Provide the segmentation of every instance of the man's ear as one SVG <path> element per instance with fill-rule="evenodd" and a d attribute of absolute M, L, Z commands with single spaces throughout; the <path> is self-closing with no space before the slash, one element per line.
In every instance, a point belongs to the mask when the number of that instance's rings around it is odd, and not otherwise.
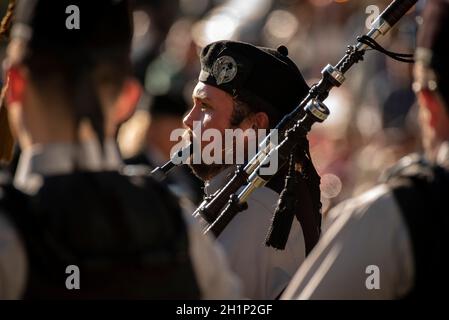
<path fill-rule="evenodd" d="M 256 126 L 257 127 L 253 129 L 268 129 L 269 127 L 269 120 L 268 115 L 264 112 L 259 112 L 253 115 L 254 126 Z"/>
<path fill-rule="evenodd" d="M 26 79 L 23 73 L 23 71 L 16 67 L 11 67 L 7 72 L 7 82 L 8 88 L 6 93 L 7 105 L 10 106 L 16 103 L 22 103 L 23 101 L 24 93 L 26 85 Z"/>
<path fill-rule="evenodd" d="M 429 125 L 433 127 L 437 126 L 440 119 L 445 111 L 443 105 L 441 105 L 440 101 L 435 93 L 431 91 L 427 90 L 423 90 L 419 92 L 418 97 L 421 106 L 427 110 Z"/>
<path fill-rule="evenodd" d="M 139 82 L 135 78 L 129 77 L 124 82 L 120 93 L 115 103 L 114 120 L 116 124 L 120 124 L 124 122 L 130 118 L 134 112 L 142 93 L 142 88 Z"/>

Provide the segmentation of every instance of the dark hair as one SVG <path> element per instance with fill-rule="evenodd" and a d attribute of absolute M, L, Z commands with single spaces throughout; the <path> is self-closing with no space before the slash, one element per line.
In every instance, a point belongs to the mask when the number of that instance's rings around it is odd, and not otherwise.
<path fill-rule="evenodd" d="M 250 107 L 245 103 L 237 99 L 233 99 L 234 102 L 233 109 L 231 116 L 230 123 L 232 127 L 236 127 L 240 125 L 249 115 L 254 113 Z"/>
<path fill-rule="evenodd" d="M 233 96 L 234 104 L 234 108 L 231 117 L 231 126 L 237 126 L 246 118 L 251 114 L 254 114 L 260 112 L 264 112 L 267 114 L 269 121 L 269 127 L 273 129 L 281 119 L 282 115 L 272 106 L 263 100 L 259 98 L 254 95 L 248 93 L 244 95 L 239 95 Z"/>
<path fill-rule="evenodd" d="M 73 54 L 64 55 L 47 52 L 35 52 L 24 59 L 22 63 L 29 69 L 31 80 L 35 86 L 42 90 L 57 89 L 61 90 L 61 93 L 70 98 L 69 94 L 76 89 L 76 81 L 81 78 L 91 77 L 93 86 L 97 86 L 103 84 L 111 86 L 115 89 L 119 89 L 122 85 L 124 80 L 131 70 L 128 50 L 120 50 L 123 52 L 116 52 L 113 56 L 106 53 L 94 56 L 86 55 L 82 53 L 77 55 Z"/>
<path fill-rule="evenodd" d="M 75 136 L 78 137 L 78 127 L 83 119 L 89 120 L 101 143 L 104 139 L 104 119 L 103 112 L 105 107 L 101 105 L 97 90 L 101 86 L 108 86 L 112 99 L 117 97 L 113 94 L 118 94 L 123 83 L 131 68 L 127 49 L 123 48 L 113 54 L 109 54 L 105 51 L 95 56 L 90 56 L 81 52 L 77 55 L 73 54 L 64 55 L 47 52 L 34 52 L 26 57 L 22 63 L 29 69 L 31 82 L 44 94 L 51 94 L 55 92 L 63 98 L 75 121 Z"/>

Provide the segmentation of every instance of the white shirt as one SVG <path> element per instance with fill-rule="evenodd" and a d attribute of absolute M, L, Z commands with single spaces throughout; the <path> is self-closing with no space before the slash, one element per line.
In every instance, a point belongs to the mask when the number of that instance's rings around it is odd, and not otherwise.
<path fill-rule="evenodd" d="M 106 170 L 118 170 L 121 165 L 121 161 L 118 151 L 114 142 L 110 141 L 105 144 L 105 154 L 103 159 L 100 155 L 98 146 L 94 143 L 85 144 L 77 153 L 75 146 L 66 144 L 38 145 L 22 152 L 14 182 L 15 187 L 24 192 L 29 194 L 37 191 L 42 183 L 42 176 L 47 175 L 70 173 L 73 169 L 75 156 L 80 156 L 79 164 L 82 169 L 93 171 Z M 235 299 L 240 297 L 240 285 L 237 279 L 231 272 L 220 248 L 214 244 L 210 238 L 203 235 L 199 226 L 189 214 L 184 213 L 188 234 L 190 255 L 193 267 L 203 299 Z M 19 299 L 26 285 L 27 269 L 27 262 L 26 255 L 22 241 L 10 222 L 6 218 L 0 211 L 0 299 Z"/>
<path fill-rule="evenodd" d="M 386 185 L 381 185 L 356 198 L 345 201 L 331 210 L 324 226 L 323 235 L 317 245 L 300 268 L 284 294 L 282 299 L 393 299 L 402 297 L 412 288 L 414 280 L 414 260 L 411 241 L 407 226 L 393 195 Z M 366 285 L 367 278 L 374 272 L 366 269 L 370 266 L 377 266 L 379 271 L 380 288 L 369 290 Z M 449 160 L 449 144 L 447 143 L 440 148 L 436 162 L 447 167 Z"/>
<path fill-rule="evenodd" d="M 300 224 L 295 219 L 284 251 L 265 246 L 265 239 L 271 223 L 272 217 L 280 195 L 268 188 L 263 187 L 256 190 L 248 199 L 248 209 L 237 214 L 217 239 L 224 249 L 232 270 L 239 276 L 243 286 L 243 295 L 251 299 L 275 299 L 282 293 L 298 268 L 305 258 L 305 246 L 303 234 Z M 205 191 L 207 195 L 212 194 L 226 183 L 235 168 L 229 168 L 218 175 L 206 184 Z"/>

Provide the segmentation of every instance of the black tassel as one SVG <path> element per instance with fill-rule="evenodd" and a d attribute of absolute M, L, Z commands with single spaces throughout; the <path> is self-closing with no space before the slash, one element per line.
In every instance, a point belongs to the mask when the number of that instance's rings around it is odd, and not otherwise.
<path fill-rule="evenodd" d="M 292 152 L 289 159 L 289 169 L 285 181 L 284 188 L 280 195 L 278 206 L 273 216 L 272 223 L 266 239 L 266 245 L 282 250 L 285 248 L 291 229 L 293 218 L 295 215 L 301 226 L 304 236 L 306 256 L 310 252 L 319 240 L 321 227 L 320 177 L 314 167 L 310 155 L 308 142 L 305 138 Z M 297 164 L 300 167 L 296 168 Z"/>
<path fill-rule="evenodd" d="M 299 159 L 300 171 L 298 175 L 296 188 L 297 196 L 299 200 L 299 207 L 295 208 L 295 214 L 297 219 L 301 225 L 304 237 L 306 255 L 308 255 L 318 241 L 321 233 L 321 208 L 320 177 L 313 165 L 309 151 L 308 141 L 306 141 L 302 151 L 302 155 L 297 157 Z"/>
<path fill-rule="evenodd" d="M 297 203 L 298 199 L 295 190 L 296 181 L 295 160 L 295 153 L 290 154 L 288 174 L 285 179 L 285 185 L 283 190 L 280 195 L 277 208 L 273 216 L 272 222 L 265 241 L 266 245 L 277 249 L 284 250 L 289 236 L 294 216 L 294 208 L 297 208 Z"/>

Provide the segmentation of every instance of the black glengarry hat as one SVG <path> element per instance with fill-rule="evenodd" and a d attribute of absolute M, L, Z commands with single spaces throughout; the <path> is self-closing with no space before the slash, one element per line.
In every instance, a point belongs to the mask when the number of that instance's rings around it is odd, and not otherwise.
<path fill-rule="evenodd" d="M 288 50 L 283 45 L 276 50 L 252 45 L 244 42 L 228 41 L 219 41 L 207 45 L 201 52 L 200 58 L 201 62 L 201 70 L 199 81 L 216 87 L 242 100 L 261 101 L 280 117 L 290 112 L 298 105 L 308 92 L 309 88 L 295 63 L 288 56 Z"/>

